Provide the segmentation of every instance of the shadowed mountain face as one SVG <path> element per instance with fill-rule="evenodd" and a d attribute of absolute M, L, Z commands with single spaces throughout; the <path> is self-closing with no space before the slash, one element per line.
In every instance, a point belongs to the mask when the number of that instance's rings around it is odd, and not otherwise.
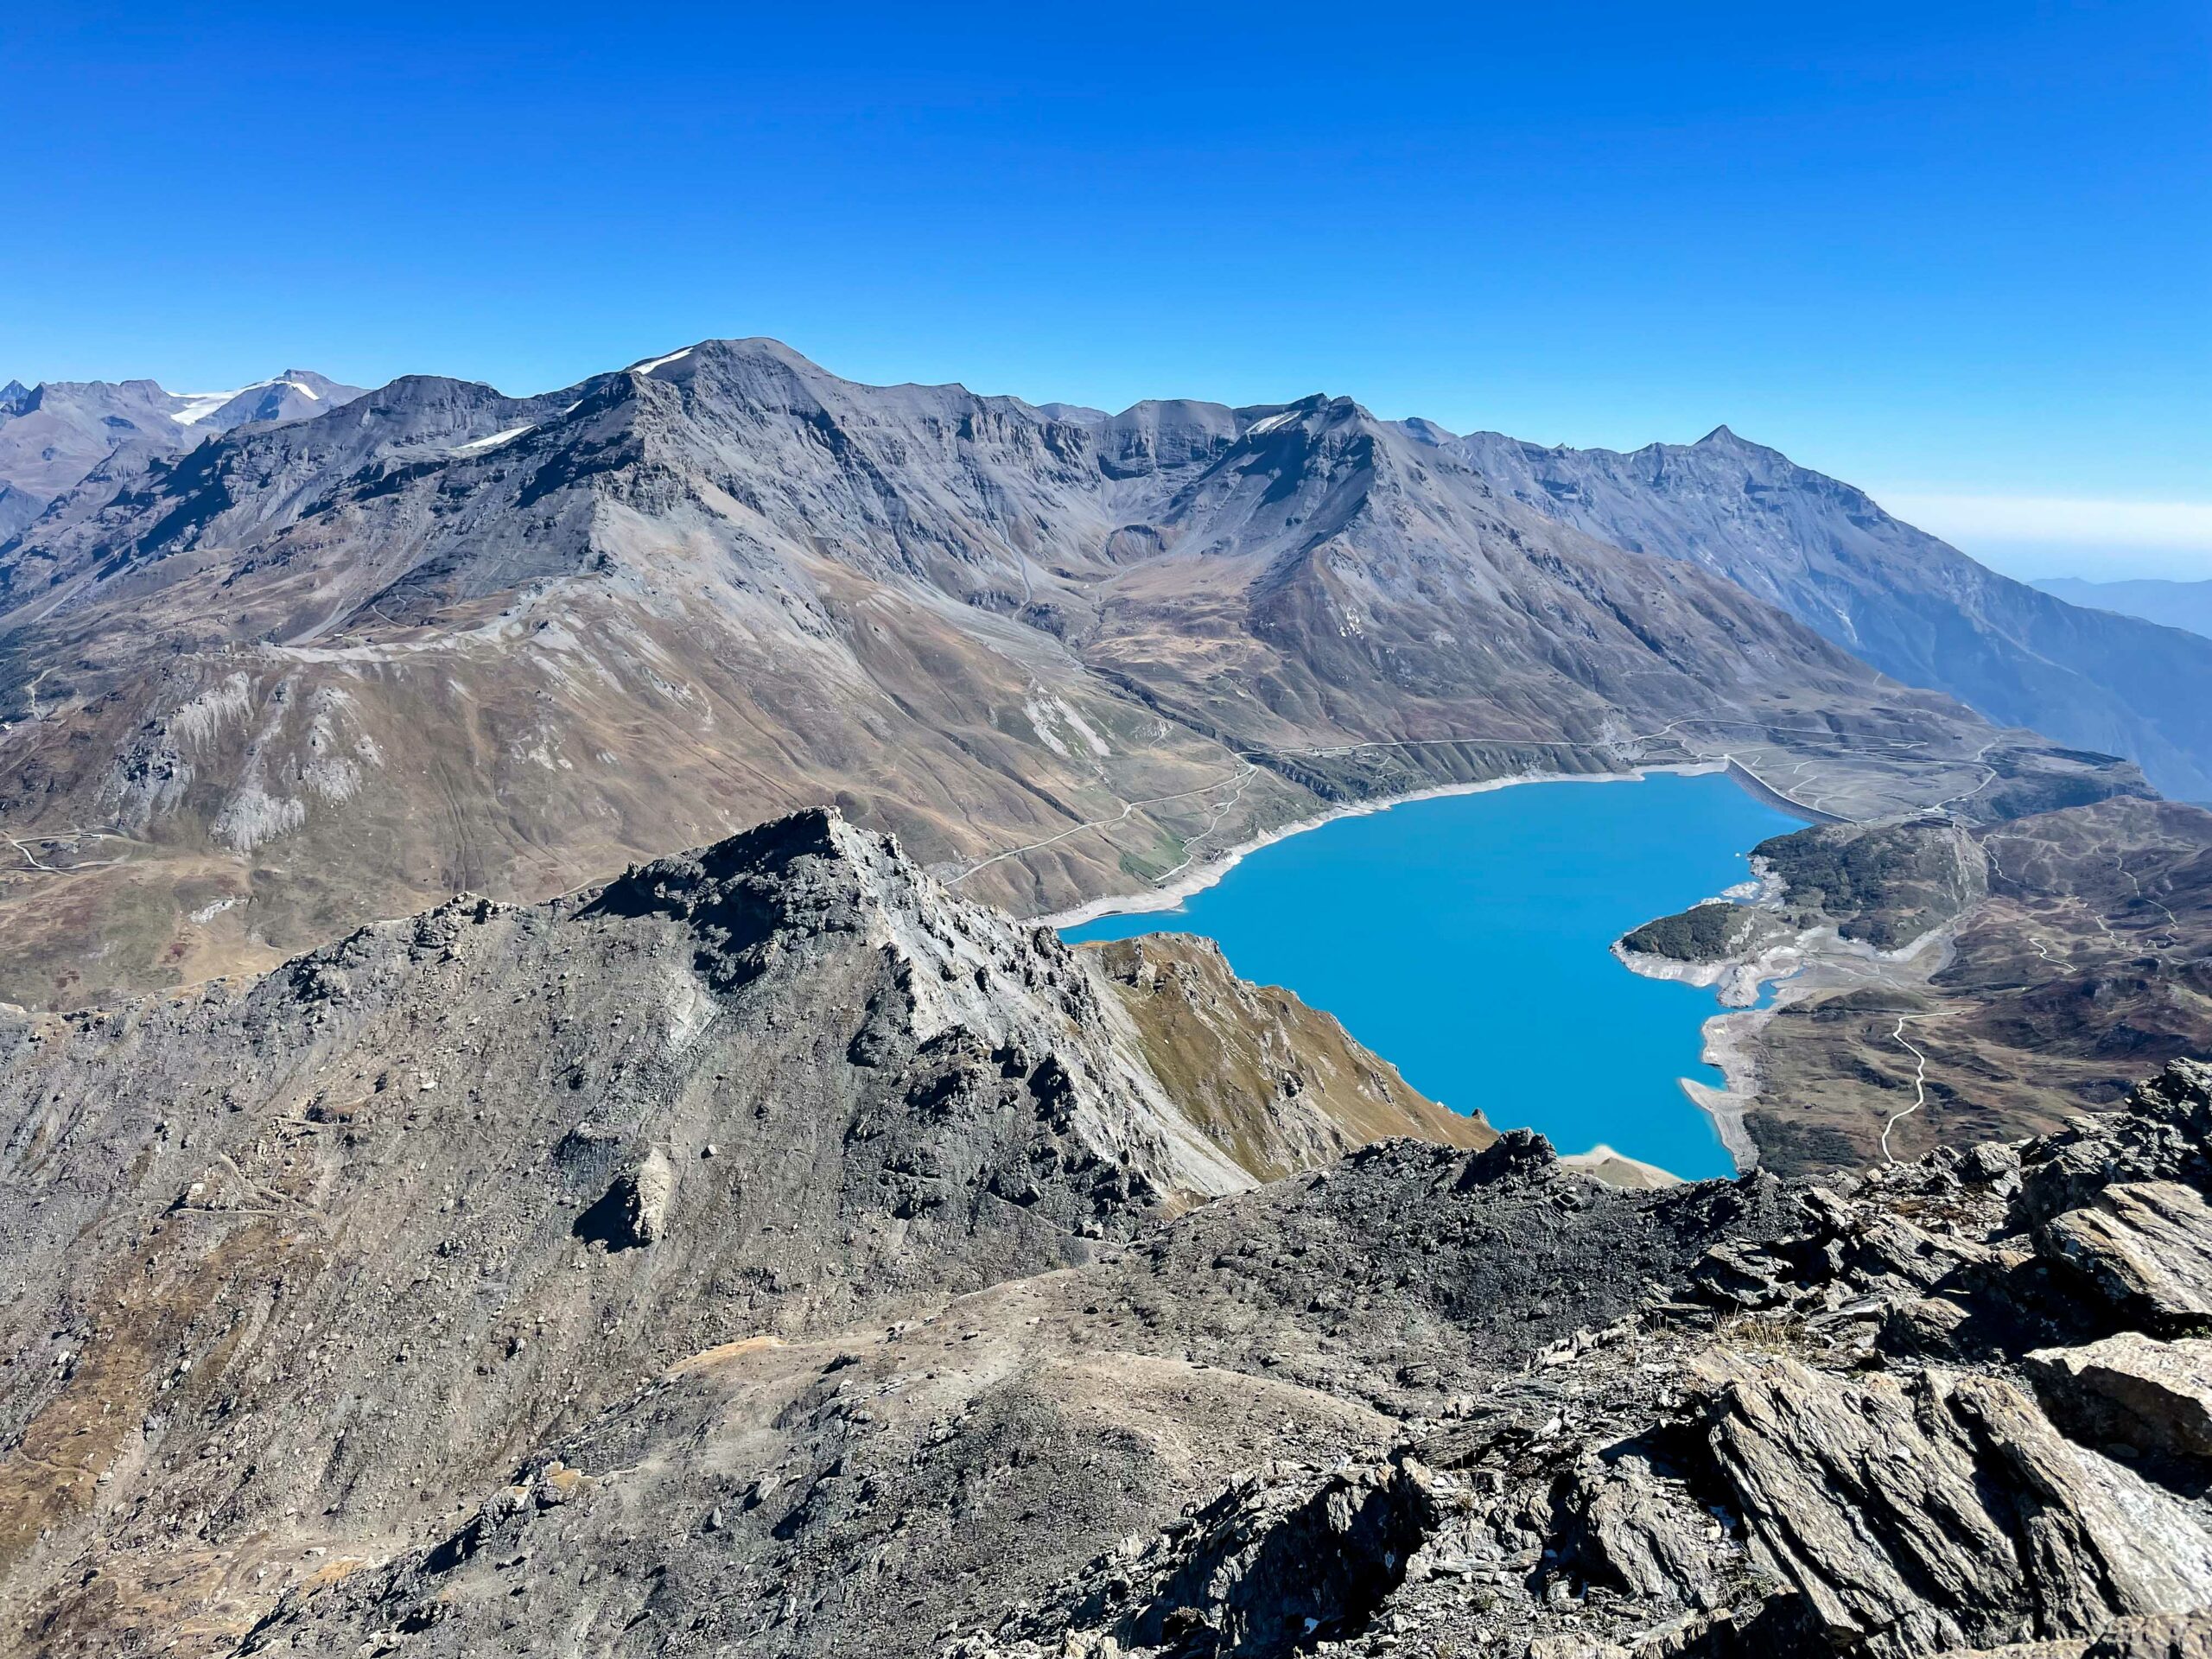
<path fill-rule="evenodd" d="M 2212 642 L 2105 610 L 2086 610 L 1991 571 L 1935 537 L 1890 517 L 1860 490 L 1797 466 L 1778 453 L 1741 440 L 1723 427 L 1693 446 L 1655 444 L 1630 454 L 1542 448 L 1489 432 L 1438 441 L 1522 505 L 1627 549 L 1693 562 L 1729 578 L 1895 678 L 1948 692 L 2002 724 L 2031 727 L 2063 743 L 2133 758 L 2162 791 L 2182 798 L 2212 800 Z"/>
<path fill-rule="evenodd" d="M 1768 604 L 1692 563 L 1626 554 L 1511 499 L 1452 451 L 1326 397 L 1261 410 L 1147 403 L 1114 416 L 934 387 L 853 385 L 772 341 L 713 342 L 532 399 L 433 377 L 403 379 L 313 421 L 244 427 L 188 452 L 93 475 L 0 548 L 0 822 L 20 861 L 0 899 L 0 995 L 60 1002 L 244 966 L 461 887 L 532 897 L 775 811 L 826 799 L 887 829 L 963 892 L 1033 913 L 1133 888 L 1333 802 L 1532 771 L 1576 772 L 1696 760 L 1771 773 L 1810 809 L 1852 817 L 1947 802 L 1995 816 L 2142 786 L 2127 768 L 1997 731 L 1947 697 L 1890 683 Z"/>

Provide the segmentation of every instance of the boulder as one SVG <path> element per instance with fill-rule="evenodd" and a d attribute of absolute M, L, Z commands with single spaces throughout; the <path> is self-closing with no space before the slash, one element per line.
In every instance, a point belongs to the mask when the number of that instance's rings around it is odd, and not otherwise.
<path fill-rule="evenodd" d="M 1709 1387 L 1709 1443 L 1746 1524 L 1754 1563 L 1796 1586 L 1834 1646 L 1903 1654 L 2094 1634 L 2119 1617 L 2190 1611 L 2212 1603 L 2212 1538 L 2192 1510 L 2124 1467 L 2063 1438 L 2022 1390 L 2000 1379 L 1934 1371 L 1847 1381 L 1777 1355 L 1714 1349 L 1696 1367 Z"/>
<path fill-rule="evenodd" d="M 2100 1440 L 2120 1440 L 2140 1448 L 2171 1455 L 2212 1460 L 2212 1340 L 2194 1338 L 2164 1343 L 2132 1332 L 2084 1346 L 2036 1351 L 2024 1363 L 2055 1419 L 2078 1435 Z"/>
<path fill-rule="evenodd" d="M 676 1182 L 674 1168 L 664 1153 L 656 1147 L 635 1166 L 619 1175 L 601 1198 L 578 1217 L 572 1230 L 577 1237 L 602 1245 L 611 1252 L 648 1247 L 662 1236 Z"/>
<path fill-rule="evenodd" d="M 2037 1231 L 2038 1251 L 2082 1274 L 2123 1319 L 2163 1333 L 2176 1334 L 2212 1327 L 2212 1208 L 2196 1188 L 2168 1180 L 2107 1185 L 2088 1205 L 2056 1216 Z"/>

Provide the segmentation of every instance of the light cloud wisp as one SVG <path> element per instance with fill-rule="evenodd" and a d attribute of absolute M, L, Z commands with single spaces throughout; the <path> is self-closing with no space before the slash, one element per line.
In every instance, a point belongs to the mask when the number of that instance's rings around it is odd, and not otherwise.
<path fill-rule="evenodd" d="M 1879 504 L 1890 512 L 1948 541 L 1986 563 L 2024 580 L 2071 574 L 2103 580 L 2152 577 L 2177 580 L 2212 579 L 2212 503 L 2119 501 L 2069 498 L 1900 491 L 1876 493 Z"/>

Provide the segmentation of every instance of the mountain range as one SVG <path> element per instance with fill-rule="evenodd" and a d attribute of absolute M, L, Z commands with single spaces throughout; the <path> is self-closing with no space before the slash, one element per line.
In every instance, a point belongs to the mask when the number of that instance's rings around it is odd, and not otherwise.
<path fill-rule="evenodd" d="M 121 456 L 172 455 L 246 423 L 298 419 L 324 412 L 359 396 L 363 389 L 340 385 L 311 371 L 293 369 L 248 386 L 210 393 L 170 393 L 149 378 L 119 382 L 41 383 L 29 388 L 13 379 L 0 390 L 0 537 L 31 523 L 53 499 Z"/>
<path fill-rule="evenodd" d="M 2034 587 L 2076 607 L 2118 613 L 2212 638 L 2212 580 L 2189 582 L 2158 579 L 2095 581 L 2069 577 L 2037 580 Z"/>
<path fill-rule="evenodd" d="M 759 340 L 707 342 L 531 398 L 459 380 L 410 376 L 304 420 L 246 423 L 188 448 L 119 446 L 0 544 L 0 824 L 22 860 L 0 895 L 0 995 L 53 1005 L 249 967 L 462 887 L 519 899 L 559 892 L 620 864 L 824 799 L 884 830 L 961 891 L 1034 915 L 1159 884 L 1224 849 L 1351 801 L 1505 776 L 1684 763 L 1729 764 L 1810 814 L 1862 817 L 1938 804 L 1986 818 L 2143 790 L 2127 752 L 2192 787 L 2198 684 L 2212 689 L 2212 645 L 2021 591 L 2064 640 L 2147 641 L 2113 694 L 2082 683 L 2071 726 L 2058 707 L 2082 672 L 2030 650 L 1993 603 L 1961 606 L 1943 632 L 2028 700 L 1945 696 L 1961 652 L 1928 645 L 1909 685 L 1822 633 L 1812 596 L 1856 574 L 1857 651 L 1916 613 L 1928 580 L 2011 590 L 1938 543 L 1917 575 L 1919 540 L 1848 490 L 1722 434 L 1681 452 L 1643 492 L 1651 519 L 1751 524 L 1732 565 L 1617 522 L 1570 522 L 1553 490 L 1522 482 L 1533 455 L 1319 395 L 1277 406 L 1146 402 L 1118 414 L 926 386 L 859 386 Z M 2011 725 L 2024 708 L 2099 744 L 2061 747 Z"/>
<path fill-rule="evenodd" d="M 23 505 L 0 546 L 0 1653 L 52 1659 L 878 1655 L 900 1659 L 1752 1659 L 2186 1658 L 2212 1651 L 2212 813 L 2157 795 L 2196 788 L 2208 641 L 2011 585 L 1829 480 L 1728 434 L 1620 457 L 1377 419 L 1347 398 L 1096 410 L 839 379 L 772 340 L 709 341 L 529 398 L 424 375 L 358 394 L 309 377 L 188 401 L 150 387 L 10 389 L 0 442 Z M 1444 1109 L 1325 1014 L 1185 938 L 1071 946 L 1052 913 L 1173 883 L 1224 852 L 1333 810 L 1440 786 L 1657 766 L 1722 767 L 1813 824 L 1758 848 L 1756 889 L 1632 931 L 1627 960 L 1757 1003 L 1707 1027 L 1730 1088 L 1706 1100 L 1752 1169 L 1700 1184 Z M 1563 1052 L 1524 1058 L 1538 1087 L 1592 1086 Z"/>
<path fill-rule="evenodd" d="M 2113 614 L 2125 607 L 2088 609 L 1992 571 L 1938 539 L 1888 515 L 1864 492 L 1805 468 L 1721 427 L 1693 446 L 1655 444 L 1631 453 L 1541 448 L 1487 432 L 1446 442 L 1514 500 L 1629 550 L 1690 561 L 1729 578 L 1897 680 L 1944 690 L 1999 723 L 2031 728 L 2071 747 L 2128 755 L 2164 793 L 2180 798 L 2212 801 L 2212 655 L 2203 640 Z"/>

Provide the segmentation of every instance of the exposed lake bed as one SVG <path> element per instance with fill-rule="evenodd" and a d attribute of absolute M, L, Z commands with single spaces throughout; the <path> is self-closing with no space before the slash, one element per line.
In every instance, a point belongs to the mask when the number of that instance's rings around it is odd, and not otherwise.
<path fill-rule="evenodd" d="M 1601 1148 L 1690 1179 L 1731 1173 L 1735 1163 L 1688 1084 L 1715 1090 L 1724 1080 L 1702 1058 L 1705 1021 L 1720 1012 L 1712 989 L 1630 972 L 1611 947 L 1627 931 L 1745 880 L 1751 846 L 1801 824 L 1720 774 L 1710 772 L 1527 783 L 1406 801 L 1382 810 L 1346 816 L 1255 849 L 1167 910 L 1128 911 L 1073 922 L 1070 939 L 1115 938 L 1166 930 L 1211 937 L 1244 978 L 1282 985 L 1334 1015 L 1429 1097 L 1507 1127 L 1536 1128 L 1566 1154 Z"/>

